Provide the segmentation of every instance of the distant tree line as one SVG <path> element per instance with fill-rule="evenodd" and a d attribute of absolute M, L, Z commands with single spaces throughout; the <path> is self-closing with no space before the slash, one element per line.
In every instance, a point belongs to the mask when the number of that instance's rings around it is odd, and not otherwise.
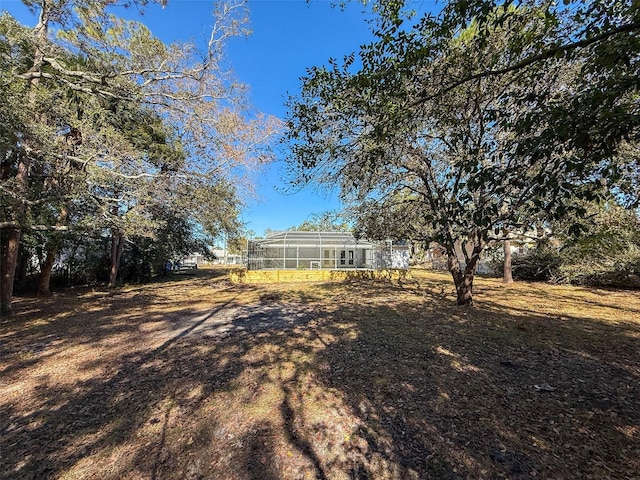
<path fill-rule="evenodd" d="M 331 232 L 333 231 L 348 232 L 353 230 L 353 225 L 349 220 L 348 212 L 344 212 L 331 210 L 327 211 L 311 214 L 299 225 L 290 227 L 289 230 L 294 231 L 318 231 Z"/>

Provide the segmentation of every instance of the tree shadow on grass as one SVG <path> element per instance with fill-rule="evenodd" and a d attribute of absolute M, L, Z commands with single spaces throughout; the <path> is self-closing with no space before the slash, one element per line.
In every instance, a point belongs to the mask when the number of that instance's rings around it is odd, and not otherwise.
<path fill-rule="evenodd" d="M 639 468 L 640 444 L 638 440 L 640 359 L 626 330 L 591 319 L 568 323 L 529 313 L 523 319 L 494 305 L 490 308 L 460 309 L 435 296 L 423 302 L 376 305 L 353 305 L 343 308 L 339 315 L 357 331 L 356 339 L 335 342 L 320 355 L 319 361 L 332 366 L 324 378 L 327 386 L 344 392 L 344 398 L 365 423 L 366 433 L 361 433 L 371 453 L 387 440 L 391 446 L 386 458 L 403 467 L 404 478 L 522 478 L 629 477 Z"/>
<path fill-rule="evenodd" d="M 2 372 L 2 381 L 19 380 L 21 373 L 64 353 L 68 349 L 76 349 L 87 358 L 74 368 L 88 372 L 71 383 L 59 377 L 70 365 L 58 365 L 64 370 L 35 376 L 34 398 L 27 407 L 21 406 L 19 398 L 0 402 L 0 451 L 2 455 L 0 478 L 55 478 L 73 467 L 76 477 L 85 469 L 91 472 L 97 462 L 103 462 L 104 478 L 120 478 L 138 473 L 155 478 L 200 478 L 203 472 L 211 472 L 213 463 L 185 458 L 192 450 L 190 439 L 174 438 L 181 424 L 189 424 L 189 417 L 216 395 L 226 392 L 232 396 L 238 388 L 235 384 L 245 370 L 267 370 L 271 365 L 263 358 L 254 358 L 248 353 L 265 346 L 275 346 L 284 352 L 291 341 L 292 329 L 303 326 L 314 318 L 314 312 L 279 304 L 237 303 L 232 299 L 204 313 L 189 309 L 173 311 L 164 318 L 152 319 L 152 323 L 164 320 L 164 332 L 150 341 L 142 332 L 149 319 L 135 318 L 128 324 L 113 325 L 110 316 L 94 316 L 91 331 L 82 332 L 83 316 L 76 316 L 65 323 L 25 322 L 22 331 L 17 324 L 5 330 L 8 339 L 7 348 L 15 358 L 25 346 L 33 344 L 34 339 L 55 333 L 56 342 L 45 345 L 45 350 L 29 361 L 9 362 Z M 121 343 L 132 351 L 119 351 L 107 359 L 88 356 L 84 350 L 102 342 Z M 231 439 L 237 442 L 237 431 L 221 438 L 210 432 L 216 429 L 214 420 L 200 437 L 200 443 L 215 456 L 221 455 L 214 443 Z M 276 478 L 275 474 L 265 477 L 270 467 L 247 456 L 247 478 Z M 127 298 L 109 304 L 127 310 Z M 256 436 L 247 434 L 256 449 Z M 112 317 L 120 314 L 120 310 L 111 308 Z M 300 343 L 298 352 L 309 351 Z M 283 362 L 284 358 L 274 357 L 273 362 Z M 106 458 L 108 452 L 118 465 Z M 93 465 L 87 459 L 97 457 Z"/>
<path fill-rule="evenodd" d="M 60 473 L 94 450 L 124 442 L 141 428 L 158 404 L 164 400 L 173 398 L 177 379 L 182 374 L 188 374 L 190 367 L 198 369 L 206 360 L 193 351 L 179 349 L 179 353 L 171 349 L 184 337 L 207 321 L 217 311 L 213 311 L 206 315 L 195 316 L 192 312 L 183 312 L 186 317 L 196 318 L 190 324 L 159 346 L 144 353 L 136 352 L 118 358 L 117 363 L 107 366 L 113 374 L 104 378 L 93 376 L 69 386 L 56 384 L 56 375 L 41 379 L 35 387 L 40 400 L 36 408 L 26 413 L 5 404 L 0 408 L 0 422 L 3 426 L 0 445 L 3 456 L 1 478 L 46 478 Z M 241 370 L 241 366 L 232 361 L 226 368 L 206 378 L 211 388 L 223 386 Z M 172 355 L 179 354 L 179 359 Z"/>
<path fill-rule="evenodd" d="M 432 287 L 421 289 L 354 281 L 351 285 L 321 284 L 313 296 L 303 290 L 276 295 L 268 287 L 242 290 L 263 302 L 246 304 L 232 300 L 207 313 L 184 307 L 171 313 L 163 335 L 150 342 L 141 332 L 147 327 L 142 317 L 112 328 L 108 320 L 83 337 L 80 317 L 62 332 L 47 324 L 28 324 L 29 338 L 55 333 L 59 336 L 34 355 L 43 362 L 52 360 L 47 355 L 104 341 L 122 342 L 133 350 L 104 359 L 87 360 L 87 373 L 71 384 L 54 375 L 37 377 L 39 398 L 27 410 L 17 401 L 0 403 L 0 478 L 49 478 L 68 473 L 106 478 L 220 478 L 237 479 L 316 478 L 393 479 L 520 478 L 631 477 L 639 469 L 640 450 L 637 439 L 640 360 L 624 331 L 593 319 L 573 324 L 526 312 L 519 316 L 497 304 L 470 309 L 456 308 Z M 4 337 L 10 352 L 21 346 L 19 335 Z M 1 376 L 13 378 L 37 364 L 25 364 Z M 602 347 L 619 342 L 618 353 Z M 125 308 L 125 299 L 111 305 Z"/>
<path fill-rule="evenodd" d="M 245 434 L 240 442 L 247 446 L 240 452 L 240 457 L 236 459 L 236 463 L 244 472 L 246 480 L 278 480 L 282 478 L 277 468 L 274 464 L 275 454 L 273 446 L 274 429 L 273 425 L 268 422 L 261 422 L 254 426 L 251 432 Z"/>
<path fill-rule="evenodd" d="M 291 404 L 292 393 L 289 387 L 284 387 L 285 396 L 280 408 L 280 414 L 282 418 L 287 441 L 295 448 L 311 461 L 315 471 L 315 475 L 318 480 L 328 480 L 323 466 L 314 449 L 312 444 L 306 437 L 306 435 L 300 433 L 296 426 L 296 414 Z"/>

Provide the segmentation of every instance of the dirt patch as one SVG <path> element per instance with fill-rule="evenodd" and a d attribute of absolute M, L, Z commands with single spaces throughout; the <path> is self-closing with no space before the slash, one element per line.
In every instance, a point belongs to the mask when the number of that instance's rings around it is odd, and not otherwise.
<path fill-rule="evenodd" d="M 475 309 L 453 306 L 453 289 L 447 276 L 415 271 L 415 283 L 404 286 L 367 282 L 247 286 L 231 286 L 219 272 L 199 271 L 197 276 L 111 292 L 63 292 L 49 299 L 20 298 L 12 322 L 0 324 L 0 479 L 83 478 L 165 478 L 286 479 L 638 478 L 640 452 L 640 293 L 525 284 L 506 287 L 491 279 L 478 279 Z"/>

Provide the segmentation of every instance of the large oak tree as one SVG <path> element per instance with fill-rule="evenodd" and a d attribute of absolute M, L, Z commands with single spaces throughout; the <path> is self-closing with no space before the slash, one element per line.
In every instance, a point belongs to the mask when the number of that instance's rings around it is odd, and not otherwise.
<path fill-rule="evenodd" d="M 367 233 L 438 242 L 445 248 L 460 304 L 471 304 L 474 272 L 483 249 L 491 242 L 505 238 L 505 232 L 531 230 L 542 220 L 562 216 L 570 208 L 582 209 L 576 198 L 592 197 L 620 179 L 616 154 L 622 141 L 636 141 L 638 133 L 638 74 L 637 6 L 619 1 L 612 6 L 599 2 L 585 2 L 573 6 L 573 12 L 550 3 L 524 2 L 517 6 L 484 1 L 466 2 L 450 1 L 439 17 L 425 16 L 412 27 L 406 27 L 400 8 L 403 2 L 379 2 L 380 19 L 375 32 L 379 40 L 362 48 L 357 63 L 352 55 L 341 65 L 333 60 L 328 67 L 313 67 L 304 79 L 300 96 L 291 100 L 287 139 L 292 147 L 289 162 L 296 182 L 319 182 L 330 186 L 339 185 L 344 200 L 357 204 Z"/>
<path fill-rule="evenodd" d="M 244 33 L 245 8 L 244 1 L 215 3 L 214 24 L 206 46 L 201 50 L 194 44 L 166 44 L 155 38 L 143 24 L 117 17 L 117 1 L 27 1 L 39 18 L 35 29 L 23 28 L 5 13 L 0 34 L 3 67 L 2 90 L 12 94 L 3 98 L 3 112 L 19 111 L 2 132 L 2 202 L 8 204 L 1 219 L 3 264 L 1 292 L 2 312 L 9 312 L 18 248 L 23 231 L 37 229 L 60 231 L 78 226 L 64 224 L 78 217 L 69 213 L 70 206 L 86 213 L 81 226 L 111 233 L 112 273 L 111 284 L 115 283 L 122 243 L 132 236 L 150 235 L 163 225 L 152 216 L 156 204 L 170 201 L 181 213 L 213 230 L 231 228 L 238 223 L 228 217 L 240 211 L 240 193 L 251 188 L 252 173 L 270 158 L 267 142 L 278 126 L 275 120 L 251 112 L 245 101 L 245 90 L 224 67 L 224 47 L 227 37 Z M 48 215 L 34 215 L 36 205 L 47 207 Z M 127 2 L 138 9 L 146 6 L 147 0 Z M 69 173 L 64 184 L 43 179 L 62 178 Z M 59 241 L 48 242 L 53 253 Z M 49 223 L 36 226 L 35 218 Z"/>

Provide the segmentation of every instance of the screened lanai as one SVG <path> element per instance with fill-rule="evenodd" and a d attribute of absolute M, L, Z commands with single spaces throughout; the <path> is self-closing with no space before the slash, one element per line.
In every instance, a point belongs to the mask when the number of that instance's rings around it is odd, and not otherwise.
<path fill-rule="evenodd" d="M 382 257 L 378 244 L 365 240 L 355 238 L 351 233 L 343 232 L 286 231 L 270 235 L 263 239 L 250 240 L 248 244 L 247 261 L 248 270 L 273 269 L 374 269 L 383 268 Z"/>

